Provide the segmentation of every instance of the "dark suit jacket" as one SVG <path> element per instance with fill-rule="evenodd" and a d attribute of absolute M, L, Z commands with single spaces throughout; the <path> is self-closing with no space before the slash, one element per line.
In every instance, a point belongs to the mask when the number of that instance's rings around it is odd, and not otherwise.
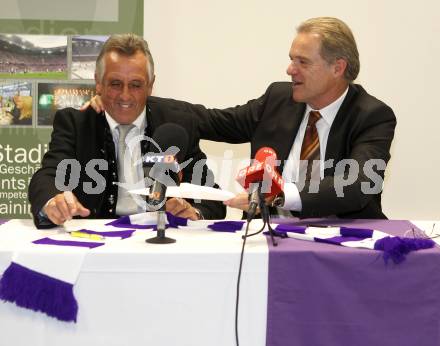
<path fill-rule="evenodd" d="M 302 212 L 294 214 L 300 217 L 317 217 L 335 215 L 346 218 L 385 218 L 381 208 L 381 193 L 369 194 L 362 192 L 365 187 L 374 185 L 376 178 L 384 176 L 384 171 L 374 166 L 376 175 L 364 171 L 365 163 L 371 159 L 379 159 L 386 163 L 390 160 L 390 147 L 394 134 L 396 120 L 392 109 L 382 102 L 370 95 L 359 85 L 351 84 L 347 95 L 336 116 L 330 130 L 326 149 L 325 160 L 334 160 L 332 167 L 325 169 L 324 178 L 321 182 L 318 193 L 309 193 L 307 185 L 301 192 Z M 277 153 L 279 160 L 286 161 L 289 154 L 305 111 L 306 104 L 293 102 L 291 82 L 277 82 L 270 85 L 264 95 L 243 105 L 225 109 L 207 109 L 202 106 L 181 102 L 179 107 L 184 110 L 190 112 L 198 117 L 200 134 L 203 139 L 233 143 L 251 142 L 251 157 L 255 157 L 256 151 L 263 146 L 272 147 Z M 350 185 L 343 188 L 343 197 L 338 196 L 339 189 L 334 188 L 342 181 L 344 173 L 334 169 L 340 161 L 340 168 L 345 159 L 351 159 L 358 163 L 360 170 L 356 180 Z M 283 165 L 279 168 L 282 172 Z"/>
<path fill-rule="evenodd" d="M 44 227 L 39 222 L 37 215 L 47 201 L 61 191 L 56 188 L 55 179 L 58 164 L 64 159 L 77 159 L 81 168 L 78 185 L 72 191 L 82 204 L 91 211 L 90 218 L 114 218 L 117 198 L 117 186 L 113 183 L 118 181 L 114 142 L 105 116 L 98 114 L 90 108 L 84 113 L 71 108 L 58 111 L 55 115 L 51 140 L 48 151 L 43 158 L 42 166 L 33 176 L 29 186 L 29 199 L 31 203 L 31 210 L 37 227 Z M 201 160 L 206 160 L 206 155 L 200 151 L 196 120 L 193 116 L 186 114 L 181 110 L 177 112 L 164 103 L 159 103 L 149 99 L 147 107 L 147 122 L 146 135 L 151 137 L 155 129 L 162 124 L 171 122 L 180 125 L 187 131 L 189 138 L 189 143 L 185 161 L 191 158 L 191 163 L 183 169 L 183 181 L 213 186 L 214 180 L 212 173 L 204 163 L 201 179 L 192 182 L 192 176 L 194 165 Z M 85 171 L 87 163 L 94 159 L 104 159 L 108 164 L 108 170 L 101 167 L 95 167 L 96 171 L 105 178 L 100 182 L 105 185 L 104 193 L 94 194 L 85 193 L 83 183 L 96 187 L 96 177 L 92 179 Z M 198 208 L 206 219 L 220 219 L 225 217 L 226 211 L 225 207 L 221 202 L 207 201 L 196 203 L 190 200 L 191 204 Z M 149 142 L 141 142 L 141 150 L 144 154 L 149 151 Z"/>

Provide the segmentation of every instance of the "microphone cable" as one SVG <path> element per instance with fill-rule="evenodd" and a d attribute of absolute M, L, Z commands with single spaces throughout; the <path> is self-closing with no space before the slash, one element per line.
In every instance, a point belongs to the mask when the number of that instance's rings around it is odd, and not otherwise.
<path fill-rule="evenodd" d="M 269 234 L 271 238 L 273 246 L 277 246 L 278 242 L 274 238 L 275 232 L 271 226 L 270 221 L 270 214 L 264 199 L 264 195 L 261 191 L 261 186 L 259 186 L 258 191 L 258 202 L 263 222 L 262 228 L 258 231 L 249 235 L 248 235 L 250 223 L 255 215 L 256 210 L 256 206 L 250 205 L 248 213 L 247 223 L 245 233 L 242 237 L 243 240 L 241 252 L 238 272 L 236 292 L 235 313 L 235 332 L 236 346 L 239 346 L 238 325 L 238 317 L 239 301 L 240 285 L 245 246 L 247 238 L 253 236 L 262 232 L 265 228 L 267 226 L 269 230 Z M 253 213 L 250 218 L 249 212 Z"/>
<path fill-rule="evenodd" d="M 242 246 L 240 257 L 239 267 L 237 281 L 236 292 L 235 313 L 235 334 L 236 346 L 239 346 L 238 324 L 238 315 L 240 286 L 242 267 L 244 255 L 244 252 L 247 236 L 249 229 L 250 222 L 248 220 L 246 227 L 244 236 L 242 236 L 243 241 Z"/>
<path fill-rule="evenodd" d="M 244 257 L 244 251 L 247 239 L 250 235 L 248 236 L 249 229 L 250 223 L 253 220 L 248 220 L 246 226 L 245 233 L 242 237 L 243 242 L 241 251 L 240 258 L 238 273 L 236 291 L 235 314 L 235 332 L 236 346 L 239 346 L 238 323 L 239 302 L 240 288 L 241 277 L 243 261 Z M 266 225 L 266 221 L 264 221 L 264 223 L 261 229 L 257 232 L 254 234 L 257 234 L 263 231 Z"/>

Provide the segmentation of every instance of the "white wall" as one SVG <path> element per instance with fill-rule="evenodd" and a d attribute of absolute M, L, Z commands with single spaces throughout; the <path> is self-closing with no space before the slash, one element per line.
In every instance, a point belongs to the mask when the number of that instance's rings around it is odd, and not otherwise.
<path fill-rule="evenodd" d="M 321 0 L 308 2 L 289 0 L 276 0 L 271 2 L 260 0 L 145 0 L 145 38 L 149 41 L 156 64 L 155 95 L 180 99 L 217 107 L 232 106 L 260 96 L 271 81 L 288 80 L 285 70 L 289 61 L 288 52 L 297 26 L 305 19 L 318 16 L 335 16 L 345 21 L 352 29 L 357 40 L 361 61 L 361 72 L 357 81 L 372 94 L 390 105 L 395 111 L 398 121 L 383 197 L 384 212 L 391 218 L 422 219 L 440 219 L 440 188 L 436 180 L 440 170 L 439 150 L 440 146 L 440 112 L 434 102 L 440 98 L 440 89 L 436 86 L 440 78 L 440 21 L 438 17 L 440 6 L 437 0 L 423 0 L 409 3 L 399 0 L 335 0 L 331 1 Z M 203 143 L 206 153 L 219 161 L 226 149 L 233 149 L 225 155 L 235 159 L 248 157 L 248 145 L 234 146 L 219 143 Z M 227 183 L 233 175 L 226 167 L 216 173 L 227 189 L 232 187 Z"/>

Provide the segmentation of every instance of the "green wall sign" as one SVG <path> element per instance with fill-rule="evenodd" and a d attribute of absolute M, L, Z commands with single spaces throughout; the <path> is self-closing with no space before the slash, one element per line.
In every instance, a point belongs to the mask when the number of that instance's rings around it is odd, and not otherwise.
<path fill-rule="evenodd" d="M 40 166 L 41 159 L 47 150 L 51 132 L 53 116 L 56 110 L 65 107 L 77 107 L 94 95 L 94 84 L 93 80 L 94 60 L 108 34 L 131 32 L 143 36 L 144 0 L 17 0 L 4 3 L 0 15 L 0 125 L 0 218 L 29 218 L 30 207 L 28 202 L 27 189 L 31 176 Z"/>

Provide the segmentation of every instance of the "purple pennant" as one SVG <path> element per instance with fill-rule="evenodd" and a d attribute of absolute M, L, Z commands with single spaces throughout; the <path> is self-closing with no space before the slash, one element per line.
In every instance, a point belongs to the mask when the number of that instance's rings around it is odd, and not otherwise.
<path fill-rule="evenodd" d="M 79 241 L 57 240 L 55 240 L 50 238 L 46 237 L 33 241 L 32 243 L 36 244 L 49 245 L 68 246 L 81 247 L 86 247 L 91 249 L 94 248 L 104 245 L 106 243 L 93 242 Z"/>
<path fill-rule="evenodd" d="M 213 224 L 206 226 L 210 229 L 214 231 L 223 232 L 235 232 L 242 229 L 243 226 L 245 222 L 243 221 L 217 221 L 219 222 L 214 222 Z"/>
<path fill-rule="evenodd" d="M 84 229 L 81 229 L 80 232 L 89 234 L 93 234 L 100 235 L 106 237 L 120 237 L 121 239 L 125 239 L 131 237 L 135 230 L 131 230 L 111 231 L 96 231 Z"/>
<path fill-rule="evenodd" d="M 0 282 L 0 299 L 16 304 L 18 306 L 35 311 L 39 311 L 63 321 L 70 322 L 76 322 L 77 318 L 78 305 L 73 293 L 73 285 L 29 269 L 16 263 L 12 262 L 2 275 Z"/>

